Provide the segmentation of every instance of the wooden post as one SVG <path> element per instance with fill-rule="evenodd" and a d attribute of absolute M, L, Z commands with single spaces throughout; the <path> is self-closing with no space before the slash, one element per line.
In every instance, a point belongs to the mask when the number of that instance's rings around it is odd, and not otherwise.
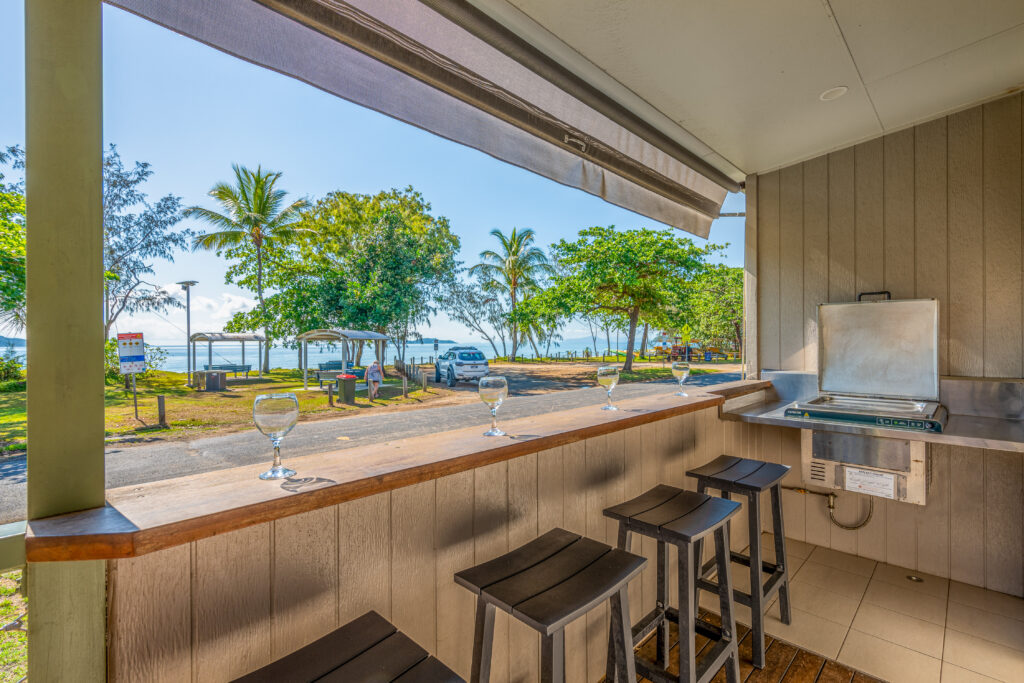
<path fill-rule="evenodd" d="M 163 427 L 167 427 L 166 417 L 165 400 L 165 395 L 157 395 L 158 419 L 158 424 Z"/>
<path fill-rule="evenodd" d="M 402 376 L 402 386 L 403 398 L 408 396 L 408 377 L 404 374 Z"/>
<path fill-rule="evenodd" d="M 329 382 L 328 387 L 328 396 L 329 406 L 334 407 L 334 399 L 333 394 L 334 384 Z"/>
<path fill-rule="evenodd" d="M 100 0 L 67 0 L 63 2 L 25 1 L 26 199 L 32 220 L 27 233 L 27 335 L 33 340 L 27 349 L 28 381 L 28 453 L 27 506 L 29 520 L 104 506 L 104 397 L 103 340 L 102 181 L 102 42 Z M 28 590 L 32 610 L 28 639 L 28 674 L 33 681 L 105 680 L 105 646 L 106 562 L 102 561 L 29 563 Z M 62 397 L 74 397 L 74 410 L 68 410 Z"/>

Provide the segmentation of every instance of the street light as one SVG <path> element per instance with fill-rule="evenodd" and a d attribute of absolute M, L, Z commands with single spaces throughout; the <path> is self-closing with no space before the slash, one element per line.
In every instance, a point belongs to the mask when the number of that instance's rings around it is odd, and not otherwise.
<path fill-rule="evenodd" d="M 191 387 L 191 378 L 193 367 L 193 360 L 191 352 L 190 311 L 190 287 L 194 286 L 199 283 L 196 281 L 189 280 L 176 283 L 185 290 L 186 294 L 186 353 L 187 375 L 187 384 Z"/>

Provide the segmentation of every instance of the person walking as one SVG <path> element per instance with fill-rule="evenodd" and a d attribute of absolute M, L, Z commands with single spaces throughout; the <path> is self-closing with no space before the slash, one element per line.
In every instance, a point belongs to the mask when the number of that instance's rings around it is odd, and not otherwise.
<path fill-rule="evenodd" d="M 369 400 L 372 401 L 376 399 L 383 378 L 381 368 L 377 360 L 374 360 L 369 367 L 366 372 L 368 395 Z"/>

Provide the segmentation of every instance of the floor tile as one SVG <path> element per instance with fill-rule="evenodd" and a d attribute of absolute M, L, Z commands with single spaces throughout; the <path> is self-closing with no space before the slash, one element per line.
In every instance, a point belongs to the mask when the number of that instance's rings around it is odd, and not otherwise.
<path fill-rule="evenodd" d="M 943 650 L 944 630 L 942 626 L 883 608 L 869 603 L 861 603 L 851 628 L 858 631 L 916 651 L 931 657 L 941 658 Z"/>
<path fill-rule="evenodd" d="M 767 613 L 765 619 L 765 630 L 768 634 L 823 656 L 834 659 L 838 654 L 848 630 L 844 626 L 796 608 L 791 608 L 792 624 L 786 625 L 780 621 L 779 607 L 777 602 Z"/>
<path fill-rule="evenodd" d="M 848 627 L 850 626 L 858 609 L 859 601 L 831 591 L 825 588 L 806 582 L 792 583 L 790 588 L 791 598 L 791 606 Z"/>
<path fill-rule="evenodd" d="M 935 597 L 912 591 L 881 581 L 873 581 L 869 585 L 863 599 L 864 602 L 937 624 L 941 626 L 945 625 L 946 609 L 946 601 Z"/>
<path fill-rule="evenodd" d="M 943 599 L 947 597 L 949 585 L 949 580 L 944 578 L 888 564 L 880 563 L 875 568 L 872 580 L 884 581 L 905 589 L 922 593 Z M 915 582 L 907 579 L 909 574 L 924 580 L 920 582 Z"/>
<path fill-rule="evenodd" d="M 806 559 L 817 546 L 787 537 L 785 540 L 787 555 L 791 558 L 802 558 Z M 766 532 L 762 534 L 762 548 L 766 558 L 774 558 L 774 535 Z"/>
<path fill-rule="evenodd" d="M 795 573 L 791 579 L 791 584 L 802 583 L 806 582 L 826 589 L 852 599 L 860 600 L 869 582 L 869 577 L 858 574 L 852 573 L 817 563 L 809 558 Z"/>
<path fill-rule="evenodd" d="M 951 629 L 946 629 L 943 660 L 952 664 L 995 679 L 1008 682 L 1019 682 L 1024 671 L 1024 652 L 1004 646 Z"/>
<path fill-rule="evenodd" d="M 1005 594 L 953 581 L 950 583 L 949 600 L 1019 620 L 1024 620 L 1024 599 Z"/>
<path fill-rule="evenodd" d="M 941 670 L 941 660 L 860 632 L 851 630 L 844 643 L 838 658 L 838 662 L 893 683 L 936 683 L 940 680 Z"/>
<path fill-rule="evenodd" d="M 815 547 L 813 551 L 808 558 L 811 561 L 845 571 L 867 577 L 871 576 L 877 563 L 873 560 L 868 559 L 822 547 Z"/>
<path fill-rule="evenodd" d="M 944 661 L 942 665 L 941 683 L 995 683 L 997 680 L 957 666 Z"/>
<path fill-rule="evenodd" d="M 1009 647 L 1024 651 L 1024 622 L 956 602 L 950 602 L 948 606 L 946 627 Z M 1024 680 L 1024 669 L 1020 677 Z"/>

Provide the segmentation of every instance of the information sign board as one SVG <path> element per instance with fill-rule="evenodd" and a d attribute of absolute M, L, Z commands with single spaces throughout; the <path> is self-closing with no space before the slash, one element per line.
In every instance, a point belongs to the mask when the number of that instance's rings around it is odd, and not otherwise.
<path fill-rule="evenodd" d="M 117 335 L 120 374 L 126 375 L 144 372 L 146 368 L 143 333 L 125 333 Z"/>

